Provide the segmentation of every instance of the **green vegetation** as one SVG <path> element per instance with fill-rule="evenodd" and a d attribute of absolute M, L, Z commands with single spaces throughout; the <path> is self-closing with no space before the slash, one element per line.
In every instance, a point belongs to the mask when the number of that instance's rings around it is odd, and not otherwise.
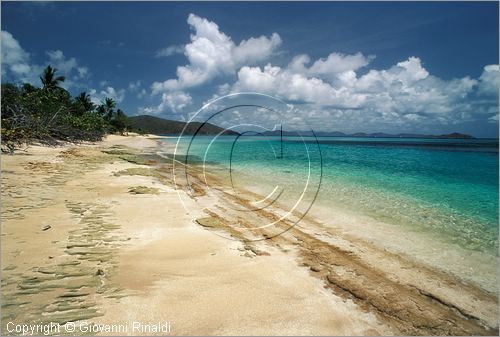
<path fill-rule="evenodd" d="M 153 169 L 147 168 L 137 167 L 133 167 L 135 168 L 130 168 L 116 172 L 115 171 L 114 176 L 122 176 L 127 175 L 134 176 L 132 175 L 147 176 L 158 176 L 158 175 Z"/>
<path fill-rule="evenodd" d="M 141 130 L 145 133 L 156 134 L 163 134 L 178 135 L 182 133 L 186 135 L 191 135 L 195 133 L 199 135 L 215 135 L 221 133 L 224 135 L 238 135 L 238 133 L 232 130 L 225 130 L 222 128 L 212 124 L 208 123 L 193 122 L 189 123 L 179 121 L 169 120 L 157 117 L 146 115 L 141 115 L 139 116 L 134 116 L 129 119 L 132 126 L 137 130 Z"/>
<path fill-rule="evenodd" d="M 158 188 L 142 186 L 137 186 L 129 188 L 129 193 L 132 194 L 152 194 L 157 195 L 161 192 L 160 191 Z"/>
<path fill-rule="evenodd" d="M 11 83 L 1 84 L 1 130 L 2 142 L 1 146 L 2 152 L 12 153 L 17 148 L 36 142 L 48 145 L 56 145 L 63 142 L 99 141 L 107 133 L 124 133 L 131 130 L 131 125 L 128 118 L 122 110 L 116 109 L 116 102 L 111 98 L 106 98 L 101 104 L 96 106 L 91 100 L 86 91 L 73 98 L 70 93 L 61 87 L 61 83 L 65 81 L 65 77 L 56 75 L 57 70 L 48 65 L 40 78 L 43 86 L 39 88 L 27 83 L 19 86 Z"/>

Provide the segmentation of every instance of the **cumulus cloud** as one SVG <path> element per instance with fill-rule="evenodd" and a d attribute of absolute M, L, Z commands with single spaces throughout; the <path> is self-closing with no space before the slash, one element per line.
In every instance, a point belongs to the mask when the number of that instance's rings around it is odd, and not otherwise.
<path fill-rule="evenodd" d="M 181 112 L 183 109 L 192 104 L 192 97 L 187 93 L 180 91 L 175 92 L 163 93 L 161 102 L 158 106 L 150 107 L 143 107 L 139 109 L 139 113 L 150 114 L 160 114 L 168 110 L 175 113 Z"/>
<path fill-rule="evenodd" d="M 53 51 L 47 51 L 46 54 L 47 54 L 49 58 L 49 62 L 54 65 L 54 66 L 64 73 L 68 73 L 75 68 L 76 68 L 77 64 L 76 59 L 73 57 L 68 59 L 66 58 L 61 50 L 57 50 Z"/>
<path fill-rule="evenodd" d="M 78 73 L 78 77 L 83 79 L 84 78 L 88 77 L 89 75 L 89 69 L 86 67 L 78 67 L 77 69 Z"/>
<path fill-rule="evenodd" d="M 91 101 L 95 104 L 99 104 L 103 102 L 106 98 L 111 98 L 117 102 L 117 103 L 121 103 L 124 100 L 125 96 L 125 89 L 118 89 L 118 90 L 110 86 L 108 86 L 102 90 L 98 91 L 95 89 L 90 89 L 89 94 L 91 98 Z"/>
<path fill-rule="evenodd" d="M 90 73 L 88 68 L 79 64 L 77 60 L 73 57 L 67 58 L 61 50 L 54 50 L 46 52 L 47 59 L 43 65 L 33 63 L 30 59 L 30 54 L 23 49 L 18 41 L 8 31 L 1 31 L 2 37 L 1 43 L 2 77 L 8 80 L 30 83 L 34 85 L 41 85 L 39 78 L 45 66 L 50 64 L 58 70 L 58 74 L 66 77 L 66 80 L 60 85 L 66 89 L 72 88 L 85 87 L 83 80 L 89 77 Z"/>
<path fill-rule="evenodd" d="M 53 51 L 47 51 L 46 54 L 48 57 L 47 65 L 48 64 L 52 65 L 56 70 L 57 68 L 58 73 L 63 75 L 67 78 L 61 85 L 63 88 L 68 89 L 74 87 L 79 88 L 84 88 L 86 85 L 79 80 L 87 78 L 89 74 L 88 67 L 80 66 L 77 61 L 74 57 L 67 58 L 61 50 L 55 50 Z"/>
<path fill-rule="evenodd" d="M 162 103 L 166 104 L 171 110 L 175 113 L 182 110 L 186 107 L 192 103 L 192 98 L 189 94 L 182 92 L 175 92 L 173 93 L 167 93 L 169 94 L 164 93 L 162 96 Z"/>
<path fill-rule="evenodd" d="M 1 53 L 2 73 L 2 77 L 6 76 L 10 76 L 18 80 L 25 80 L 31 77 L 32 68 L 29 61 L 30 55 L 24 50 L 16 39 L 9 32 L 1 30 Z"/>
<path fill-rule="evenodd" d="M 154 94 L 169 91 L 177 91 L 201 85 L 211 80 L 217 76 L 227 74 L 234 74 L 236 70 L 244 64 L 254 64 L 267 58 L 272 54 L 281 43 L 281 39 L 277 33 L 273 33 L 270 38 L 263 36 L 241 41 L 237 46 L 229 36 L 220 31 L 219 27 L 216 23 L 190 13 L 187 21 L 190 27 L 194 32 L 190 38 L 191 42 L 184 46 L 184 53 L 188 60 L 189 64 L 177 67 L 177 78 L 173 79 L 169 79 L 163 82 L 153 82 L 152 89 Z"/>
<path fill-rule="evenodd" d="M 317 60 L 309 67 L 305 66 L 311 62 L 309 55 L 303 54 L 299 55 L 293 58 L 289 66 L 289 69 L 296 73 L 298 73 L 310 76 L 329 77 L 335 76 L 342 73 L 347 73 L 355 71 L 368 65 L 376 56 L 371 55 L 367 57 L 361 53 L 357 53 L 352 55 L 347 55 L 340 53 L 333 52 L 324 59 L 322 58 Z"/>
<path fill-rule="evenodd" d="M 479 79 L 479 88 L 478 90 L 481 94 L 494 96 L 498 96 L 499 92 L 499 65 L 489 65 L 485 66 L 482 74 Z"/>
<path fill-rule="evenodd" d="M 301 74 L 297 74 L 285 69 L 268 64 L 262 69 L 259 67 L 242 67 L 238 73 L 238 80 L 233 87 L 233 92 L 244 91 L 262 92 L 288 100 L 303 103 L 312 103 L 325 105 L 334 104 L 345 106 L 356 107 L 365 99 L 364 95 L 349 96 L 347 92 L 344 88 L 336 89 L 326 82 L 318 78 L 313 77 L 309 78 Z"/>
<path fill-rule="evenodd" d="M 143 113 L 181 112 L 194 101 L 187 91 L 195 87 L 208 84 L 218 78 L 223 79 L 223 84 L 215 84 L 213 93 L 204 98 L 205 102 L 230 93 L 246 91 L 269 94 L 295 104 L 289 119 L 299 128 L 300 121 L 293 117 L 302 116 L 302 126 L 309 123 L 324 130 L 340 124 L 348 130 L 349 124 L 354 130 L 362 125 L 367 127 L 372 126 L 387 130 L 410 125 L 423 127 L 441 124 L 451 125 L 482 118 L 496 123 L 498 118 L 498 65 L 487 65 L 479 78 L 472 78 L 468 76 L 445 80 L 431 74 L 419 57 L 410 56 L 384 69 L 369 68 L 375 56 L 361 53 L 347 54 L 333 51 L 324 57 L 313 60 L 308 54 L 297 54 L 286 66 L 270 63 L 270 58 L 275 54 L 283 42 L 277 32 L 269 36 L 251 37 L 238 43 L 222 31 L 216 23 L 190 13 L 187 22 L 192 31 L 190 42 L 183 47 L 182 51 L 188 60 L 188 64 L 177 67 L 176 77 L 162 82 L 154 82 L 151 87 L 153 95 L 161 94 L 161 102 L 156 106 L 141 109 Z M 165 56 L 181 50 L 173 46 L 162 50 Z M 258 65 L 266 60 L 268 65 Z"/>
<path fill-rule="evenodd" d="M 22 49 L 19 43 L 9 32 L 5 31 L 1 31 L 1 43 L 2 51 L 1 49 L 2 63 L 10 65 L 22 63 L 27 63 L 29 60 L 29 53 L 28 53 Z"/>
<path fill-rule="evenodd" d="M 263 60 L 267 59 L 280 45 L 282 41 L 280 37 L 277 33 L 273 33 L 270 38 L 263 36 L 256 38 L 251 37 L 247 40 L 241 41 L 239 45 L 232 48 L 232 58 L 234 63 L 236 67 L 242 65 L 247 64 L 251 64 Z"/>
<path fill-rule="evenodd" d="M 467 100 L 468 96 L 474 93 L 479 80 L 466 77 L 445 81 L 429 74 L 418 57 L 411 57 L 387 69 L 377 70 L 372 69 L 362 76 L 357 76 L 355 69 L 366 65 L 362 62 L 352 62 L 353 58 L 345 66 L 341 64 L 327 72 L 326 65 L 332 53 L 328 58 L 314 62 L 310 68 L 300 66 L 310 61 L 303 56 L 298 56 L 285 68 L 269 64 L 262 68 L 245 66 L 238 71 L 236 83 L 232 87 L 232 92 L 247 91 L 264 92 L 281 98 L 285 100 L 305 104 L 310 111 L 316 111 L 317 116 L 324 116 L 317 111 L 326 111 L 330 117 L 318 125 L 324 126 L 334 120 L 338 122 L 355 121 L 363 124 L 367 122 L 401 124 L 409 122 L 430 123 L 454 123 L 458 120 L 464 121 L 471 116 L 466 112 L 471 110 L 470 104 Z M 318 64 L 314 77 L 311 69 Z M 339 61 L 347 58 L 336 55 Z M 361 61 L 360 54 L 356 54 L 356 59 Z M 489 83 L 489 78 L 480 81 Z M 325 78 L 332 79 L 328 82 Z"/>

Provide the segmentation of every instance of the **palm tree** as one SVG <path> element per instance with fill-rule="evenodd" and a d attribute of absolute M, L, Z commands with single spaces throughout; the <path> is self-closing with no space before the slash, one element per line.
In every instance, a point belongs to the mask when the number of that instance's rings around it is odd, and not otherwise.
<path fill-rule="evenodd" d="M 104 109 L 104 116 L 107 121 L 111 120 L 114 114 L 114 109 L 116 106 L 116 102 L 111 98 L 106 98 L 103 105 Z"/>
<path fill-rule="evenodd" d="M 113 119 L 111 121 L 111 125 L 114 127 L 115 131 L 116 131 L 123 135 L 123 133 L 127 131 L 127 129 L 129 126 L 128 118 L 125 114 L 121 109 L 117 109 Z"/>
<path fill-rule="evenodd" d="M 75 99 L 75 101 L 79 103 L 84 107 L 85 111 L 90 111 L 94 110 L 95 106 L 93 102 L 91 100 L 90 95 L 85 92 L 81 92 Z"/>
<path fill-rule="evenodd" d="M 105 113 L 105 108 L 103 104 L 99 104 L 101 105 L 98 105 L 96 110 L 100 115 L 104 117 Z"/>
<path fill-rule="evenodd" d="M 65 77 L 63 76 L 57 76 L 57 78 L 55 74 L 57 70 L 57 69 L 53 68 L 49 65 L 44 69 L 43 74 L 40 78 L 42 82 L 44 90 L 45 89 L 52 90 L 58 88 L 59 88 L 60 82 L 61 83 L 65 81 Z"/>

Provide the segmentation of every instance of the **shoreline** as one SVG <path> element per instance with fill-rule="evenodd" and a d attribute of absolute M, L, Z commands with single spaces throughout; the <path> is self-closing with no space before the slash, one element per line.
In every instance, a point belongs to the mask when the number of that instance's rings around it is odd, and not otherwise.
<path fill-rule="evenodd" d="M 385 249 L 392 253 L 402 255 L 415 262 L 453 275 L 460 280 L 474 285 L 494 294 L 498 294 L 498 246 L 487 250 L 478 250 L 462 247 L 459 242 L 451 240 L 439 235 L 442 232 L 436 232 L 425 228 L 415 229 L 411 225 L 375 219 L 372 215 L 350 208 L 345 205 L 337 205 L 333 199 L 327 199 L 325 194 L 321 190 L 308 214 L 317 221 L 321 222 L 325 226 L 321 230 L 333 229 L 350 240 L 368 242 Z M 243 193 L 250 191 L 260 199 L 269 192 L 265 190 L 266 185 L 277 183 L 272 179 L 267 179 L 256 174 L 238 172 L 233 167 L 233 174 L 236 173 L 246 189 Z M 218 177 L 217 185 L 230 184 L 226 172 L 230 169 L 225 165 L 213 164 L 211 172 Z M 166 149 L 163 153 L 168 155 L 173 149 L 175 143 L 158 141 L 159 146 Z M 277 208 L 283 209 L 290 209 L 295 199 L 276 203 Z M 454 235 L 447 231 L 446 235 Z M 259 185 L 259 180 L 264 182 Z"/>
<path fill-rule="evenodd" d="M 27 153 L 2 157 L 2 198 L 4 202 L 2 234 L 3 300 L 13 304 L 3 308 L 3 319 L 27 320 L 39 317 L 65 319 L 80 317 L 103 325 L 124 320 L 171 321 L 172 334 L 338 334 L 343 335 L 402 334 L 494 334 L 498 332 L 498 293 L 490 293 L 470 284 L 465 284 L 455 277 L 429 268 L 364 241 L 355 239 L 308 216 L 304 222 L 272 240 L 250 242 L 247 231 L 238 231 L 231 224 L 253 227 L 280 214 L 278 208 L 242 218 L 230 210 L 232 206 L 246 207 L 245 195 L 240 198 L 228 197 L 223 188 L 206 190 L 196 175 L 191 176 L 195 199 L 172 187 L 172 165 L 155 155 L 159 141 L 153 137 L 132 136 L 128 137 L 110 136 L 102 143 L 56 148 L 32 147 Z M 48 310 L 41 305 L 55 299 L 60 303 Z M 20 304 L 29 292 L 33 297 L 32 303 Z M 179 199 L 178 191 L 189 211 L 187 215 Z M 234 240 L 227 240 L 216 234 L 231 235 Z M 265 229 L 261 234 L 272 235 L 272 230 Z"/>
<path fill-rule="evenodd" d="M 318 199 L 308 214 L 323 226 L 322 230 L 332 230 L 349 240 L 368 242 L 383 248 L 389 252 L 398 255 L 402 255 L 418 264 L 454 275 L 458 279 L 474 285 L 494 294 L 498 294 L 498 283 L 499 279 L 498 268 L 498 255 L 493 254 L 489 251 L 482 251 L 466 249 L 454 242 L 448 241 L 441 237 L 437 237 L 435 232 L 422 230 L 416 230 L 407 225 L 401 226 L 377 220 L 370 216 L 346 207 L 340 207 L 322 200 Z M 258 195 L 259 187 L 251 189 Z M 286 208 L 283 204 L 279 207 Z"/>

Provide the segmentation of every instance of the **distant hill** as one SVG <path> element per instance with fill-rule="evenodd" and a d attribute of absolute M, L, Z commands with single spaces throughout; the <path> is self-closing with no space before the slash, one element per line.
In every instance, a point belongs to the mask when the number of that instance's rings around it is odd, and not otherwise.
<path fill-rule="evenodd" d="M 173 134 L 177 135 L 181 133 L 186 124 L 185 122 L 164 119 L 162 118 L 146 115 L 142 115 L 138 116 L 128 117 L 133 127 L 140 130 L 145 133 L 154 134 Z M 211 135 L 220 133 L 224 129 L 209 123 L 205 123 L 198 132 L 199 135 Z M 202 124 L 198 122 L 189 123 L 183 134 L 191 135 L 195 133 Z M 222 134 L 227 135 L 238 135 L 238 132 L 227 130 Z"/>
<path fill-rule="evenodd" d="M 176 135 L 181 133 L 186 124 L 185 122 L 170 120 L 147 115 L 134 116 L 129 118 L 133 127 L 140 130 L 145 133 L 156 134 L 172 134 Z M 373 138 L 423 138 L 446 139 L 471 139 L 476 138 L 470 135 L 459 133 L 454 133 L 438 135 L 413 134 L 405 133 L 396 134 L 378 133 L 365 133 L 361 132 L 350 134 L 336 131 L 330 132 L 318 131 L 313 134 L 319 137 L 350 137 Z M 199 135 L 212 135 L 220 133 L 223 129 L 213 124 L 205 123 L 198 132 Z M 283 130 L 283 136 L 298 136 L 299 134 L 303 136 L 313 136 L 312 131 L 287 131 Z M 192 122 L 186 127 L 185 134 L 192 135 L 203 124 L 199 122 Z M 263 136 L 280 136 L 280 130 L 268 131 L 262 133 Z M 238 135 L 239 133 L 231 130 L 227 130 L 222 134 L 227 135 Z"/>
<path fill-rule="evenodd" d="M 438 138 L 445 138 L 462 139 L 471 139 L 476 138 L 470 135 L 458 133 L 454 132 L 456 133 L 445 134 L 437 136 L 435 137 Z"/>
<path fill-rule="evenodd" d="M 317 137 L 347 137 L 370 138 L 420 138 L 443 139 L 474 139 L 475 137 L 466 134 L 458 133 L 454 133 L 438 135 L 415 134 L 403 133 L 398 134 L 376 133 L 365 133 L 361 132 L 350 134 L 348 134 L 336 131 L 334 132 L 323 132 L 319 131 L 314 133 Z M 310 131 L 283 131 L 283 136 L 313 136 L 313 133 Z M 280 136 L 280 130 L 275 130 L 273 131 L 267 131 L 261 134 L 267 136 Z"/>

